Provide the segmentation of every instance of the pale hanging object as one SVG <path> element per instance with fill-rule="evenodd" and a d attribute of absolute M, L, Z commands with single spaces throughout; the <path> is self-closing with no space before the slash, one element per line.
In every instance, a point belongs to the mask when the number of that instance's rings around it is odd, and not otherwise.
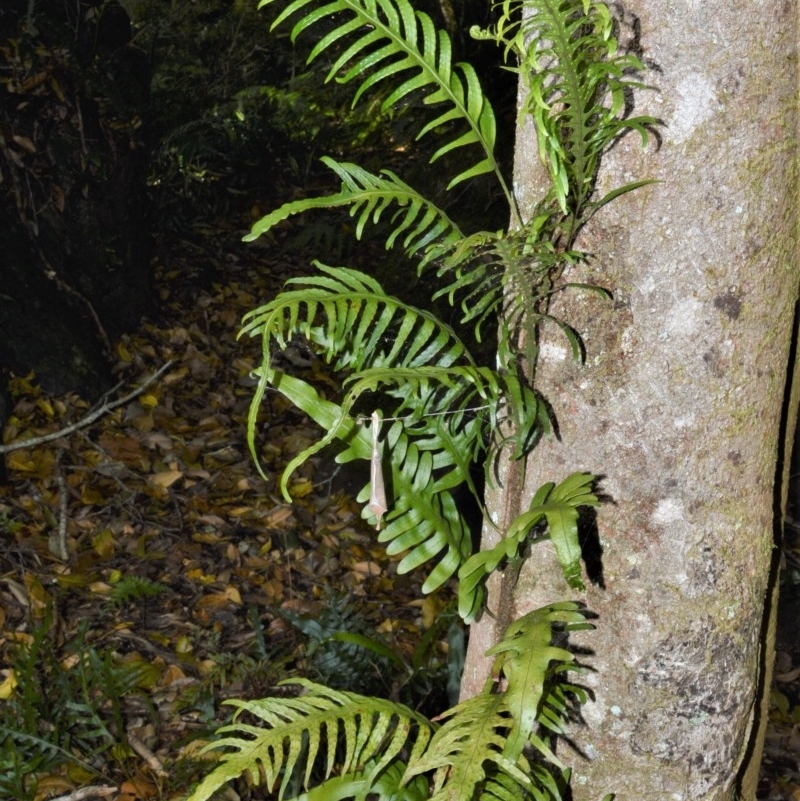
<path fill-rule="evenodd" d="M 382 518 L 387 510 L 387 504 L 382 465 L 381 453 L 379 445 L 379 435 L 381 420 L 377 412 L 373 411 L 371 416 L 372 426 L 372 446 L 370 476 L 370 499 L 366 509 L 376 517 L 376 530 L 380 531 Z"/>

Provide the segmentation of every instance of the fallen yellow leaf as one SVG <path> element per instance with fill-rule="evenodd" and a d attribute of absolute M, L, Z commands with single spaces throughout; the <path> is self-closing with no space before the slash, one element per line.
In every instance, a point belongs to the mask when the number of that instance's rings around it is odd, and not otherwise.
<path fill-rule="evenodd" d="M 119 341 L 116 346 L 117 354 L 122 361 L 127 362 L 132 362 L 133 358 L 130 352 L 123 342 Z"/>
<path fill-rule="evenodd" d="M 145 393 L 140 397 L 139 401 L 142 407 L 146 409 L 150 409 L 154 408 L 159 404 L 159 400 L 155 394 L 149 393 Z"/>
<path fill-rule="evenodd" d="M 120 787 L 120 793 L 118 797 L 118 801 L 131 801 L 146 800 L 157 796 L 159 791 L 156 785 L 142 778 L 137 777 L 123 782 Z"/>
<path fill-rule="evenodd" d="M 380 566 L 373 562 L 367 561 L 360 562 L 357 562 L 352 565 L 352 570 L 356 573 L 359 578 L 364 578 L 368 576 L 376 576 L 380 574 L 381 570 Z"/>
<path fill-rule="evenodd" d="M 40 398 L 36 400 L 36 404 L 41 411 L 49 418 L 53 418 L 55 415 L 55 411 L 51 403 L 48 399 L 44 398 Z"/>
<path fill-rule="evenodd" d="M 429 629 L 434 623 L 440 610 L 440 604 L 434 596 L 430 595 L 424 598 L 421 609 L 422 622 L 425 629 Z"/>
<path fill-rule="evenodd" d="M 86 506 L 102 505 L 105 499 L 105 496 L 95 488 L 91 487 L 84 483 L 81 488 L 81 502 Z"/>
<path fill-rule="evenodd" d="M 102 558 L 110 558 L 114 554 L 116 546 L 113 533 L 110 529 L 106 528 L 93 537 L 92 544 L 97 554 Z"/>
<path fill-rule="evenodd" d="M 178 681 L 180 681 L 186 678 L 185 674 L 179 666 L 174 664 L 169 664 L 165 670 L 159 682 L 162 686 L 167 687 Z"/>
<path fill-rule="evenodd" d="M 14 690 L 18 684 L 15 671 L 12 669 L 6 669 L 0 672 L 6 675 L 5 679 L 0 685 L 0 699 L 7 700 L 12 696 Z"/>
<path fill-rule="evenodd" d="M 75 789 L 74 783 L 66 777 L 57 775 L 47 775 L 39 778 L 36 783 L 36 793 L 34 797 L 34 801 L 44 801 L 44 799 L 51 798 L 54 793 L 59 794 L 67 794 Z"/>
<path fill-rule="evenodd" d="M 308 479 L 304 478 L 292 483 L 290 487 L 290 495 L 294 498 L 301 498 L 311 494 L 314 490 L 312 482 Z"/>
<path fill-rule="evenodd" d="M 157 486 L 163 488 L 167 488 L 183 477 L 183 472 L 179 470 L 169 470 L 165 471 L 162 471 L 151 476 L 150 481 Z"/>

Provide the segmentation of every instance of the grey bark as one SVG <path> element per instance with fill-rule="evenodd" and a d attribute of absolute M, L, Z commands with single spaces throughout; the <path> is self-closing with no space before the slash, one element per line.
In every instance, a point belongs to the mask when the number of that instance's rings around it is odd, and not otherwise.
<path fill-rule="evenodd" d="M 600 191 L 647 176 L 661 181 L 614 202 L 588 225 L 580 245 L 594 255 L 570 277 L 612 289 L 613 303 L 575 292 L 563 295 L 554 311 L 577 328 L 588 346 L 585 366 L 570 363 L 568 344 L 554 332 L 545 336 L 536 381 L 557 415 L 561 441 L 546 440 L 530 456 L 524 476 L 516 465 L 503 465 L 503 488 L 492 493 L 489 512 L 502 523 L 521 511 L 540 484 L 582 469 L 602 476 L 601 490 L 612 499 L 597 511 L 596 534 L 601 570 L 579 599 L 598 615 L 596 630 L 580 638 L 593 671 L 580 677 L 596 696 L 571 734 L 587 758 L 561 751 L 574 765 L 575 801 L 616 793 L 618 801 L 753 798 L 764 711 L 760 697 L 770 673 L 768 620 L 781 501 L 781 437 L 793 431 L 793 417 L 783 418 L 798 279 L 795 221 L 797 207 L 796 96 L 797 4 L 746 0 L 636 0 L 625 4 L 623 31 L 638 31 L 651 91 L 638 93 L 636 111 L 662 118 L 661 144 L 644 149 L 630 136 L 605 159 Z M 523 567 L 516 585 L 500 575 L 492 584 L 489 606 L 500 617 L 485 616 L 473 631 L 464 682 L 466 695 L 479 691 L 489 668 L 482 652 L 496 639 L 502 621 L 545 603 L 576 596 L 561 580 L 551 552 L 540 544 Z M 529 208 L 538 196 L 539 169 L 531 131 L 520 131 L 517 146 L 517 190 Z"/>

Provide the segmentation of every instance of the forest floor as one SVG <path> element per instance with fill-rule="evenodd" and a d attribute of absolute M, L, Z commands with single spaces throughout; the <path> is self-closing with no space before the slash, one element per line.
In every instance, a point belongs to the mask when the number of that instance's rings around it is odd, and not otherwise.
<path fill-rule="evenodd" d="M 264 248 L 240 245 L 240 231 L 224 231 L 195 243 L 186 241 L 165 260 L 158 279 L 159 310 L 116 346 L 116 373 L 121 383 L 107 404 L 145 388 L 128 402 L 55 441 L 6 454 L 9 480 L 0 498 L 0 668 L 0 799 L 63 797 L 86 785 L 105 788 L 110 799 L 180 799 L 209 765 L 195 754 L 232 712 L 220 703 L 227 698 L 258 698 L 270 693 L 280 679 L 299 675 L 399 699 L 439 713 L 449 705 L 441 697 L 450 599 L 446 592 L 423 599 L 414 576 L 399 576 L 351 496 L 336 489 L 343 479 L 315 459 L 291 479 L 292 504 L 282 498 L 277 482 L 284 466 L 318 436 L 310 422 L 277 395 L 266 398 L 257 437 L 266 481 L 257 471 L 246 444 L 245 426 L 255 384 L 251 374 L 261 359 L 260 341 L 236 338 L 243 314 L 274 297 L 293 268 Z M 26 440 L 78 424 L 92 412 L 80 397 L 47 398 L 29 376 L 13 380 L 14 408 L 4 442 Z M 352 665 L 354 647 L 324 641 L 338 630 L 365 634 L 391 648 L 399 659 L 389 666 L 361 651 Z M 333 394 L 339 389 L 323 366 L 298 353 L 299 368 Z M 421 631 L 431 631 L 426 653 L 414 652 Z M 168 363 L 168 368 L 151 384 L 145 382 Z"/>
<path fill-rule="evenodd" d="M 243 314 L 272 298 L 296 267 L 267 245 L 241 246 L 240 231 L 222 229 L 180 244 L 160 259 L 157 312 L 117 344 L 114 357 L 119 385 L 94 423 L 82 424 L 94 410 L 78 396 L 47 397 L 29 376 L 13 380 L 14 410 L 3 439 L 6 444 L 74 428 L 53 441 L 7 453 L 8 481 L 0 496 L 0 799 L 19 801 L 96 798 L 128 801 L 181 798 L 211 763 L 198 751 L 230 716 L 226 698 L 254 699 L 276 691 L 279 680 L 300 675 L 402 700 L 432 715 L 445 708 L 447 629 L 453 621 L 450 590 L 424 598 L 414 577 L 399 575 L 361 515 L 361 506 L 339 487 L 352 484 L 316 458 L 291 479 L 292 504 L 283 498 L 277 485 L 282 468 L 317 436 L 312 425 L 277 395 L 266 398 L 258 429 L 259 456 L 266 478 L 259 476 L 247 447 L 245 426 L 255 383 L 250 374 L 261 360 L 260 341 L 236 339 Z M 780 652 L 760 798 L 800 800 L 800 649 L 785 639 Z M 328 637 L 342 631 L 366 635 L 391 649 L 398 658 L 388 663 Z M 303 353 L 283 355 L 333 395 L 340 390 L 325 368 Z M 229 791 L 229 801 L 267 797 L 242 783 Z M 414 650 L 425 632 L 426 651 Z"/>

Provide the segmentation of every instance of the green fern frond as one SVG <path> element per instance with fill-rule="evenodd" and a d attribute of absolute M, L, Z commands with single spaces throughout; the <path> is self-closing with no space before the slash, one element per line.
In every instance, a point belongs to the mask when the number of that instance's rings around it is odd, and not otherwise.
<path fill-rule="evenodd" d="M 322 275 L 293 279 L 286 283 L 299 289 L 283 291 L 275 300 L 246 314 L 240 334 L 262 337 L 265 375 L 269 375 L 269 344 L 272 339 L 283 349 L 291 337 L 299 333 L 323 350 L 326 359 L 336 370 L 386 366 L 417 366 L 428 361 L 443 367 L 456 364 L 459 360 L 474 364 L 469 352 L 455 332 L 432 313 L 412 307 L 386 294 L 376 280 L 358 271 L 342 267 L 334 268 L 315 262 Z M 318 326 L 318 314 L 324 315 L 324 326 Z"/>
<path fill-rule="evenodd" d="M 503 538 L 491 549 L 480 551 L 469 558 L 459 570 L 459 610 L 464 616 L 473 603 L 474 593 L 490 573 L 494 571 L 504 560 L 512 561 L 520 558 L 529 534 L 539 523 L 546 522 L 548 534 L 553 544 L 566 579 L 571 587 L 580 589 L 584 587 L 581 575 L 581 550 L 578 533 L 578 509 L 582 506 L 598 506 L 599 500 L 591 488 L 597 477 L 587 473 L 574 473 L 557 486 L 551 481 L 540 487 L 530 503 L 528 512 L 521 515 L 512 522 Z"/>
<path fill-rule="evenodd" d="M 526 788 L 522 787 L 508 775 L 501 773 L 488 777 L 482 786 L 477 801 L 532 801 L 550 801 L 540 793 L 535 796 Z"/>
<path fill-rule="evenodd" d="M 392 369 L 421 368 L 433 363 L 444 377 L 448 369 L 459 362 L 474 367 L 474 363 L 466 347 L 452 330 L 430 313 L 416 309 L 386 294 L 378 282 L 358 271 L 318 265 L 322 275 L 289 281 L 298 288 L 282 292 L 276 299 L 246 315 L 240 335 L 259 336 L 262 341 L 262 364 L 255 372 L 258 382 L 248 418 L 248 442 L 256 462 L 255 431 L 258 411 L 269 386 L 285 394 L 321 425 L 327 433 L 323 440 L 296 458 L 285 472 L 282 487 L 286 497 L 286 480 L 294 468 L 335 438 L 350 441 L 357 424 L 348 414 L 361 392 L 378 387 Z M 291 337 L 298 333 L 306 337 L 337 370 L 353 370 L 350 383 L 357 383 L 366 369 L 371 371 L 360 385 L 346 393 L 341 406 L 322 401 L 313 388 L 286 376 L 271 366 L 271 347 L 285 348 Z M 351 456 L 370 459 L 370 447 L 361 447 Z M 401 397 L 411 391 L 411 384 L 403 384 L 398 391 Z M 438 399 L 434 390 L 425 396 L 432 403 Z M 421 408 L 419 415 L 442 409 Z M 369 446 L 365 439 L 361 439 L 362 446 Z"/>
<path fill-rule="evenodd" d="M 473 799 L 477 786 L 487 778 L 487 763 L 491 763 L 502 772 L 508 774 L 522 787 L 530 783 L 530 779 L 516 764 L 516 760 L 507 759 L 503 753 L 510 722 L 505 697 L 501 694 L 483 693 L 457 705 L 442 716 L 446 721 L 435 733 L 427 750 L 416 759 L 409 760 L 405 778 L 432 772 L 434 776 L 432 800 L 459 799 Z"/>
<path fill-rule="evenodd" d="M 510 343 L 517 341 L 516 331 L 523 325 L 530 327 L 549 319 L 559 325 L 572 341 L 571 330 L 546 312 L 553 294 L 571 286 L 557 280 L 565 268 L 584 259 L 585 253 L 563 246 L 562 235 L 563 217 L 545 211 L 524 228 L 501 236 L 483 232 L 467 237 L 452 248 L 437 249 L 437 276 L 447 282 L 434 294 L 434 299 L 446 296 L 451 305 L 458 303 L 462 313 L 461 325 L 473 324 L 477 340 L 481 341 L 481 327 L 488 320 L 495 326 L 499 316 L 505 333 L 500 337 L 499 350 L 500 364 L 511 365 L 517 360 L 518 353 L 503 349 Z"/>
<path fill-rule="evenodd" d="M 349 798 L 361 801 L 369 795 L 369 800 L 380 801 L 429 801 L 429 783 L 425 777 L 419 775 L 406 784 L 402 783 L 406 763 L 396 759 L 370 784 L 367 780 L 372 774 L 373 765 L 368 764 L 364 770 L 343 776 L 335 776 L 297 797 L 296 801 L 344 801 Z"/>
<path fill-rule="evenodd" d="M 506 680 L 507 688 L 501 692 L 492 681 L 481 694 L 461 703 L 441 716 L 445 722 L 434 734 L 426 750 L 407 763 L 406 778 L 433 772 L 432 801 L 477 798 L 516 799 L 530 797 L 540 801 L 562 798 L 558 783 L 548 768 L 530 762 L 523 753 L 530 744 L 557 770 L 563 771 L 564 767 L 549 747 L 535 732 L 545 716 L 551 724 L 570 685 L 560 683 L 557 676 L 568 667 L 574 667 L 574 656 L 570 651 L 552 645 L 554 630 L 569 632 L 589 627 L 578 604 L 565 602 L 554 604 L 528 613 L 507 629 L 501 642 L 486 653 L 496 656 L 492 675 Z"/>
<path fill-rule="evenodd" d="M 187 801 L 207 801 L 221 786 L 242 776 L 272 792 L 279 783 L 278 798 L 283 799 L 291 777 L 302 771 L 302 783 L 308 791 L 296 796 L 297 801 L 333 801 L 377 799 L 384 801 L 462 801 L 561 800 L 560 788 L 569 776 L 544 740 L 536 734 L 537 727 L 557 728 L 568 707 L 566 696 L 573 693 L 581 700 L 583 691 L 559 679 L 567 669 L 575 669 L 572 652 L 552 645 L 555 632 L 568 633 L 589 627 L 578 604 L 564 602 L 533 611 L 507 628 L 502 641 L 486 653 L 495 656 L 492 679 L 481 694 L 461 703 L 441 716 L 441 727 L 398 703 L 333 690 L 303 679 L 283 683 L 300 685 L 306 692 L 301 697 L 264 699 L 260 701 L 229 701 L 237 710 L 233 723 L 220 729 L 221 739 L 208 745 L 205 751 L 224 751 L 212 772 L 194 791 Z M 530 745 L 547 761 L 531 761 L 526 753 Z M 258 726 L 240 721 L 243 714 L 257 718 Z M 322 776 L 317 787 L 309 787 L 312 775 Z"/>
<path fill-rule="evenodd" d="M 468 472 L 468 467 L 452 467 L 449 481 L 433 482 L 433 461 L 431 450 L 421 452 L 400 425 L 393 440 L 394 456 L 390 463 L 392 485 L 397 503 L 388 514 L 392 522 L 380 535 L 381 541 L 391 541 L 388 551 L 396 554 L 408 547 L 415 548 L 400 564 L 398 569 L 404 572 L 436 557 L 444 550 L 444 555 L 423 586 L 424 592 L 430 592 L 452 576 L 471 551 L 471 536 L 447 487 L 462 483 L 466 479 L 458 471 L 462 469 Z M 340 406 L 320 397 L 310 385 L 299 379 L 276 372 L 273 386 L 329 433 L 295 458 L 287 466 L 281 479 L 281 491 L 289 498 L 288 480 L 293 471 L 308 458 L 337 437 L 348 446 L 336 459 L 342 463 L 356 459 L 370 460 L 371 454 L 371 434 L 367 428 L 348 415 L 342 415 Z M 250 446 L 255 451 L 255 412 L 251 406 L 252 426 L 249 430 Z M 363 503 L 369 495 L 369 484 L 357 497 Z M 437 468 L 448 466 L 448 460 L 436 459 Z M 432 450 L 437 444 L 434 440 L 423 444 Z M 424 519 L 424 525 L 414 526 Z"/>
<path fill-rule="evenodd" d="M 343 407 L 348 410 L 364 393 L 382 390 L 401 402 L 393 411 L 394 416 L 406 416 L 405 427 L 420 437 L 428 430 L 439 431 L 439 421 L 430 421 L 430 417 L 441 415 L 449 418 L 446 422 L 450 427 L 463 425 L 463 413 L 486 410 L 483 415 L 489 428 L 495 429 L 501 424 L 501 413 L 512 419 L 517 431 L 516 459 L 525 451 L 541 425 L 540 401 L 523 380 L 516 376 L 477 366 L 429 366 L 427 362 L 436 352 L 426 352 L 413 357 L 421 364 L 408 367 L 381 367 L 364 369 L 343 381 L 348 395 Z M 480 447 L 488 445 L 488 439 L 480 438 Z M 409 360 L 410 352 L 404 357 Z"/>
<path fill-rule="evenodd" d="M 601 156 L 618 137 L 634 129 L 647 142 L 647 127 L 657 123 L 649 116 L 625 117 L 625 93 L 643 85 L 625 76 L 643 68 L 640 62 L 633 54 L 618 54 L 609 8 L 603 3 L 592 0 L 505 0 L 495 5 L 502 13 L 493 31 L 482 32 L 504 45 L 507 56 L 513 52 L 519 62 L 518 71 L 528 92 L 520 110 L 521 118 L 530 116 L 535 123 L 541 158 L 548 168 L 556 197 L 563 213 L 572 213 L 576 223 L 593 191 Z"/>
<path fill-rule="evenodd" d="M 386 241 L 386 248 L 390 249 L 399 240 L 408 256 L 420 256 L 420 270 L 443 251 L 461 240 L 464 234 L 447 214 L 388 169 L 376 175 L 352 163 L 341 163 L 324 156 L 321 161 L 338 175 L 342 182 L 341 189 L 337 194 L 294 201 L 285 204 L 256 222 L 244 241 L 255 240 L 292 215 L 315 209 L 349 208 L 351 217 L 357 217 L 355 233 L 360 240 L 367 223 L 377 224 L 386 211 L 395 208 L 392 218 L 393 228 Z"/>
<path fill-rule="evenodd" d="M 508 683 L 504 697 L 513 722 L 506 741 L 504 753 L 514 759 L 532 739 L 536 725 L 540 721 L 543 698 L 547 699 L 547 705 L 552 707 L 554 702 L 550 697 L 551 661 L 562 667 L 573 664 L 575 657 L 571 651 L 551 645 L 554 630 L 557 626 L 568 632 L 591 628 L 577 603 L 563 602 L 532 611 L 515 621 L 507 628 L 502 641 L 487 651 L 487 655 L 497 655 L 492 673 L 504 675 Z M 549 761 L 563 769 L 563 765 L 547 748 L 544 752 Z M 537 737 L 536 744 L 540 751 L 547 747 Z"/>
<path fill-rule="evenodd" d="M 387 526 L 379 537 L 390 555 L 405 553 L 398 567 L 401 573 L 437 560 L 422 589 L 430 593 L 452 577 L 472 552 L 471 534 L 450 491 L 469 480 L 470 465 L 487 449 L 503 415 L 510 417 L 515 427 L 514 456 L 520 458 L 541 429 L 545 412 L 536 395 L 520 377 L 477 366 L 454 331 L 431 314 L 412 307 L 384 293 L 377 281 L 356 271 L 319 265 L 322 274 L 289 282 L 292 288 L 247 316 L 242 333 L 262 337 L 263 363 L 257 371 L 258 384 L 248 420 L 248 442 L 255 457 L 255 429 L 259 406 L 268 387 L 279 391 L 317 422 L 327 433 L 289 463 L 280 481 L 283 494 L 289 500 L 288 480 L 295 468 L 336 438 L 347 446 L 337 460 L 371 459 L 371 439 L 352 411 L 364 395 L 380 393 L 385 416 L 397 417 L 384 439 L 392 457 L 389 464 L 393 501 L 386 517 Z M 337 369 L 354 371 L 345 380 L 340 404 L 322 400 L 312 386 L 272 368 L 270 361 L 272 343 L 281 348 L 299 332 Z M 482 597 L 480 588 L 463 601 L 474 614 Z M 369 485 L 357 497 L 364 503 L 369 496 Z"/>
<path fill-rule="evenodd" d="M 107 601 L 114 605 L 121 606 L 129 602 L 154 597 L 159 594 L 165 592 L 168 588 L 164 585 L 130 573 L 121 578 L 119 582 L 113 585 Z"/>
<path fill-rule="evenodd" d="M 226 702 L 236 708 L 234 722 L 218 730 L 224 737 L 206 746 L 205 751 L 225 749 L 216 767 L 193 792 L 188 801 L 204 801 L 225 784 L 244 775 L 255 785 L 263 784 L 270 791 L 281 781 L 277 798 L 283 799 L 289 780 L 302 757 L 304 763 L 303 784 L 308 788 L 313 768 L 320 767 L 327 780 L 335 767 L 342 776 L 361 774 L 358 779 L 362 786 L 355 797 L 366 798 L 380 775 L 397 757 L 404 748 L 411 748 L 412 758 L 425 749 L 433 730 L 429 720 L 401 704 L 330 689 L 302 678 L 281 683 L 297 684 L 306 689 L 305 695 L 295 698 L 273 698 L 251 701 L 230 700 Z M 240 722 L 239 718 L 245 713 L 258 719 L 261 725 Z M 362 768 L 370 763 L 370 774 L 364 774 Z M 341 739 L 344 753 L 336 753 Z"/>
<path fill-rule="evenodd" d="M 424 91 L 424 104 L 431 106 L 444 104 L 446 108 L 420 130 L 417 139 L 452 122 L 460 124 L 462 132 L 435 151 L 431 161 L 460 148 L 476 145 L 482 152 L 480 159 L 452 179 L 448 188 L 480 174 L 493 172 L 513 208 L 514 202 L 494 156 L 496 125 L 493 109 L 483 93 L 476 73 L 470 65 L 463 63 L 452 65 L 452 46 L 447 33 L 436 29 L 428 14 L 414 9 L 407 0 L 335 0 L 316 7 L 312 0 L 294 0 L 273 23 L 273 29 L 299 12 L 301 16 L 291 29 L 292 42 L 302 33 L 320 22 L 336 22 L 336 27 L 326 32 L 313 48 L 308 59 L 309 64 L 335 44 L 344 48 L 328 71 L 327 80 L 335 78 L 342 83 L 359 80 L 353 103 L 357 103 L 361 96 L 383 82 L 389 81 L 392 87 L 382 103 L 383 110 L 402 102 L 412 92 Z M 261 0 L 260 8 L 275 0 Z"/>

